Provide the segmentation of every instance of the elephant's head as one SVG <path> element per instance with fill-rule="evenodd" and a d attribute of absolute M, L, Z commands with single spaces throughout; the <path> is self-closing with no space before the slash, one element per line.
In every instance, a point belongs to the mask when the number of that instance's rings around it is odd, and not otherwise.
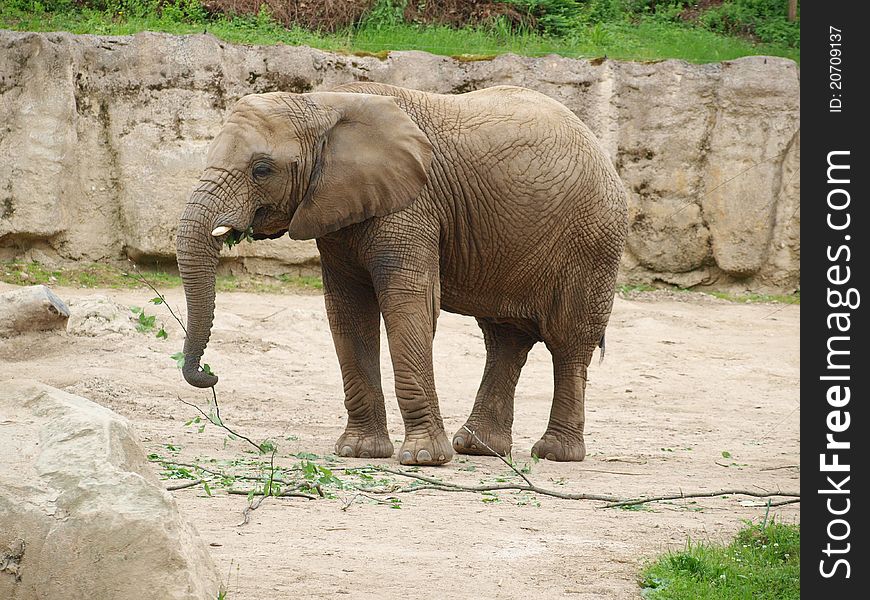
<path fill-rule="evenodd" d="M 180 218 L 177 239 L 177 259 L 187 300 L 188 320 L 183 375 L 189 384 L 199 387 L 212 387 L 218 378 L 200 370 L 200 361 L 209 338 L 214 315 L 215 273 L 222 244 L 228 236 L 237 236 L 252 230 L 254 239 L 279 237 L 288 231 L 293 239 L 312 239 L 376 216 L 382 216 L 410 206 L 425 185 L 433 148 L 423 133 L 391 97 L 349 93 L 323 93 L 301 94 L 274 93 L 246 96 L 235 105 L 209 151 L 206 167 Z"/>

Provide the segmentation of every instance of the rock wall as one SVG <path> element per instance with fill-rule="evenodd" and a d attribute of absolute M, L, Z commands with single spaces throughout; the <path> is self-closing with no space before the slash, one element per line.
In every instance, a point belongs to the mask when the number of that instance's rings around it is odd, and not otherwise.
<path fill-rule="evenodd" d="M 391 52 L 387 58 L 334 54 L 299 46 L 252 47 L 228 44 L 208 35 L 180 36 L 146 33 L 128 37 L 80 36 L 64 33 L 42 34 L 0 31 L 0 259 L 18 257 L 42 261 L 132 259 L 173 266 L 175 222 L 202 168 L 209 143 L 232 104 L 244 94 L 279 90 L 297 92 L 324 90 L 354 80 L 375 81 L 441 93 L 460 93 L 504 83 L 534 88 L 566 104 L 598 134 L 629 190 L 631 231 L 619 278 L 626 283 L 663 282 L 762 291 L 798 289 L 800 268 L 799 71 L 792 60 L 754 56 L 716 64 L 696 65 L 674 60 L 646 63 L 504 55 L 491 60 L 465 61 L 418 52 Z M 284 239 L 240 245 L 225 254 L 229 266 L 268 275 L 318 269 L 314 243 Z"/>

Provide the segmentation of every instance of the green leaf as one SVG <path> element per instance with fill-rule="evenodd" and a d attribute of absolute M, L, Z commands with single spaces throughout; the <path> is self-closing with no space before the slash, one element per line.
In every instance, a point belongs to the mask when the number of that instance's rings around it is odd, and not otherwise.
<path fill-rule="evenodd" d="M 155 297 L 151 299 L 150 302 L 155 305 L 159 305 L 163 304 L 163 299 L 160 297 Z"/>
<path fill-rule="evenodd" d="M 203 481 L 204 492 L 205 491 L 207 495 L 211 497 L 212 495 L 211 489 L 208 482 L 207 481 Z"/>
<path fill-rule="evenodd" d="M 169 338 L 167 333 L 163 327 L 161 327 L 155 336 L 159 339 L 165 339 Z"/>
<path fill-rule="evenodd" d="M 211 369 L 209 364 L 206 363 L 202 365 L 202 371 L 210 375 L 214 375 L 213 371 Z"/>
<path fill-rule="evenodd" d="M 276 447 L 275 443 L 271 440 L 267 439 L 262 441 L 259 445 L 260 452 L 263 454 L 271 453 L 275 451 Z"/>
<path fill-rule="evenodd" d="M 177 368 L 182 369 L 185 363 L 185 358 L 183 352 L 177 352 L 169 357 L 176 361 L 177 365 Z"/>
<path fill-rule="evenodd" d="M 154 326 L 156 319 L 156 315 L 148 315 L 143 311 L 139 312 L 137 322 L 136 328 L 139 332 L 143 332 L 150 331 Z"/>
<path fill-rule="evenodd" d="M 222 421 L 212 406 L 208 416 L 210 422 L 219 427 L 223 427 Z"/>
<path fill-rule="evenodd" d="M 721 453 L 723 458 L 731 458 L 732 456 L 730 452 L 726 451 L 722 451 L 722 453 Z"/>
<path fill-rule="evenodd" d="M 308 452 L 297 452 L 290 455 L 301 460 L 311 461 L 313 460 L 317 460 L 321 457 L 316 454 Z"/>
<path fill-rule="evenodd" d="M 143 309 L 140 307 L 135 306 L 131 306 L 130 309 L 131 312 L 136 315 L 142 313 Z"/>

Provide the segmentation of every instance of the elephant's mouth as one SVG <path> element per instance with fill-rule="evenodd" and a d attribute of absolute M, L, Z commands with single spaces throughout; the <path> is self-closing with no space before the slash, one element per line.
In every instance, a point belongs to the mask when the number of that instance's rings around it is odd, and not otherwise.
<path fill-rule="evenodd" d="M 272 239 L 277 239 L 284 236 L 287 232 L 287 228 L 282 231 L 280 231 L 273 233 L 260 233 L 254 232 L 251 237 L 255 240 Z"/>
<path fill-rule="evenodd" d="M 286 234 L 289 226 L 289 219 L 286 213 L 269 206 L 263 206 L 256 210 L 249 232 L 253 240 L 274 239 L 279 238 Z"/>

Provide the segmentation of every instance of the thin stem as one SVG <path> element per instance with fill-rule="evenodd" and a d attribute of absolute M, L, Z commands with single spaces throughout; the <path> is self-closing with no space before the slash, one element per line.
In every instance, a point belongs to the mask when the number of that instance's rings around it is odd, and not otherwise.
<path fill-rule="evenodd" d="M 163 294 L 144 277 L 136 264 L 131 261 L 130 262 L 137 276 L 135 278 L 148 287 L 160 298 L 162 303 L 169 311 L 171 315 L 180 326 L 187 336 L 187 331 L 185 325 L 175 313 Z M 124 274 L 128 276 L 130 274 Z"/>
<path fill-rule="evenodd" d="M 534 485 L 520 470 L 515 467 L 515 465 L 496 452 L 481 439 L 477 436 L 475 432 L 469 429 L 466 424 L 462 427 L 479 443 L 496 456 L 525 481 L 530 487 L 534 487 Z"/>
<path fill-rule="evenodd" d="M 225 424 L 220 417 L 219 406 L 217 402 L 216 393 L 213 386 L 211 389 L 214 397 L 215 415 L 214 419 L 195 404 L 186 401 L 177 395 L 177 399 L 184 404 L 193 408 L 197 411 L 212 423 L 224 429 L 232 435 L 245 441 L 262 453 L 261 447 L 248 437 L 233 430 Z"/>

